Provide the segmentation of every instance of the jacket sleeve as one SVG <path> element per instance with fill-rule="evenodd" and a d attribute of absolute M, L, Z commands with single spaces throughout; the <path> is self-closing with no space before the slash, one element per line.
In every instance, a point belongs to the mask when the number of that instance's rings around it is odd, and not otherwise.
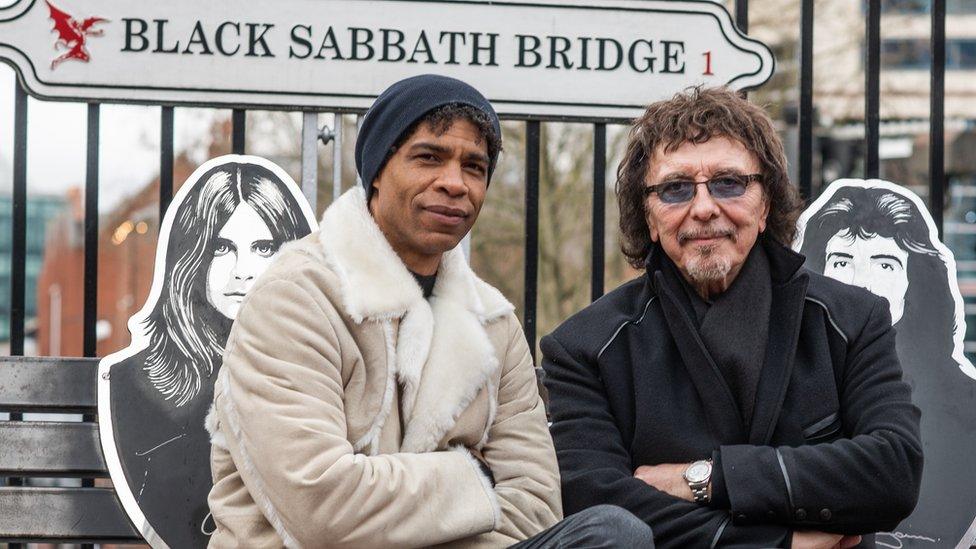
<path fill-rule="evenodd" d="M 341 321 L 329 302 L 301 285 L 309 283 L 296 278 L 271 280 L 252 291 L 231 332 L 215 394 L 215 409 L 230 452 L 247 489 L 287 546 L 374 547 L 410 547 L 429 546 L 493 530 L 498 520 L 494 493 L 469 452 L 463 451 L 368 456 L 356 453 L 347 439 L 341 370 L 343 355 L 334 326 Z"/>
<path fill-rule="evenodd" d="M 503 370 L 497 391 L 498 407 L 482 453 L 495 481 L 495 489 L 501 505 L 502 520 L 496 530 L 516 541 L 524 540 L 553 525 L 562 518 L 562 507 L 559 489 L 559 473 L 543 402 L 540 396 L 533 362 L 523 333 L 515 316 L 511 314 L 507 321 L 509 328 L 507 335 L 508 343 Z"/>
<path fill-rule="evenodd" d="M 733 525 L 728 511 L 713 509 L 682 500 L 655 489 L 633 476 L 633 464 L 610 407 L 598 367 L 590 360 L 578 353 L 567 351 L 571 347 L 553 336 L 547 336 L 542 342 L 546 383 L 550 398 L 551 427 L 561 474 L 564 510 L 568 515 L 599 504 L 613 504 L 627 509 L 651 526 L 657 548 L 761 547 L 790 547 L 792 532 L 782 525 Z"/>
<path fill-rule="evenodd" d="M 891 530 L 914 510 L 920 485 L 923 461 L 919 430 L 919 409 L 911 403 L 909 386 L 903 381 L 895 347 L 895 330 L 891 327 L 886 303 L 877 299 L 861 332 L 848 343 L 847 362 L 839 388 L 840 414 L 846 437 L 833 442 L 796 447 L 777 447 L 742 445 L 723 446 L 718 450 L 729 503 L 737 524 L 774 520 L 798 527 L 852 534 Z"/>

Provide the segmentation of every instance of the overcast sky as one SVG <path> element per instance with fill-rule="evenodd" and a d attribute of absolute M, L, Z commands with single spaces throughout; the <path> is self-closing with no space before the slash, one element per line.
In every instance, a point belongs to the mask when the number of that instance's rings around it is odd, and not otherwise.
<path fill-rule="evenodd" d="M 122 199 L 141 188 L 158 173 L 159 157 L 160 108 L 122 105 L 103 105 L 100 116 L 100 211 L 109 210 Z M 87 110 L 86 104 L 37 101 L 31 97 L 28 108 L 28 192 L 63 195 L 72 186 L 83 187 L 85 182 Z M 14 97 L 15 74 L 8 64 L 0 63 L 0 192 L 10 193 L 12 178 Z M 203 139 L 216 112 L 208 109 L 179 109 L 175 111 L 175 148 L 179 151 Z"/>

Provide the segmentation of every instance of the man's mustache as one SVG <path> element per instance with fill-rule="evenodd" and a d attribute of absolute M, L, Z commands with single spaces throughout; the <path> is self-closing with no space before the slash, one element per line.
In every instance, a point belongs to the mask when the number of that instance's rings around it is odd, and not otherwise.
<path fill-rule="evenodd" d="M 689 240 L 711 238 L 719 238 L 728 237 L 734 242 L 736 239 L 736 233 L 734 229 L 730 228 L 703 228 L 692 230 L 679 232 L 678 237 L 679 243 L 683 244 Z"/>

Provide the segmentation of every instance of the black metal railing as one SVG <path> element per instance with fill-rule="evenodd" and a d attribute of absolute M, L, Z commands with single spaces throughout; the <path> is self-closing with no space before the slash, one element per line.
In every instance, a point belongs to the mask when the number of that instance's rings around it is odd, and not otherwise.
<path fill-rule="evenodd" d="M 945 76 L 946 54 L 946 7 L 945 0 L 932 0 L 931 21 L 931 47 L 932 55 L 930 101 L 930 130 L 929 173 L 930 197 L 929 206 L 941 240 L 944 236 L 945 178 L 944 132 L 945 112 Z"/>
<path fill-rule="evenodd" d="M 10 314 L 10 354 L 16 356 L 24 353 L 27 174 L 27 95 L 18 83 L 15 90 L 12 213 L 12 232 Z M 941 234 L 944 223 L 943 204 L 945 200 L 944 127 L 946 37 L 945 32 L 946 0 L 931 0 L 931 101 L 929 168 L 929 205 Z M 97 289 L 98 215 L 99 103 L 90 103 L 88 107 L 87 154 L 85 196 L 84 356 L 95 356 L 95 336 Z M 539 244 L 538 232 L 541 120 L 527 120 L 526 125 L 525 175 L 525 246 L 523 320 L 531 350 L 535 350 Z M 795 158 L 798 168 L 798 185 L 805 199 L 813 199 L 815 125 L 813 56 L 814 0 L 801 0 L 799 38 L 799 69 L 798 140 Z M 864 177 L 878 177 L 880 170 L 879 146 L 880 126 L 881 22 L 882 0 L 863 0 L 865 4 L 865 118 Z M 607 151 L 607 122 L 594 123 L 591 264 L 591 299 L 597 299 L 604 291 L 605 198 Z M 173 196 L 174 142 L 174 106 L 161 106 L 159 207 L 161 219 Z M 245 150 L 246 110 L 232 109 L 232 152 L 242 154 Z M 744 32 L 748 30 L 749 0 L 736 0 L 734 8 L 735 22 Z"/>
<path fill-rule="evenodd" d="M 27 226 L 27 197 L 28 96 L 18 82 L 15 86 L 12 209 L 12 245 L 10 257 L 10 355 L 24 355 L 26 286 L 25 269 Z M 944 129 L 945 106 L 946 0 L 931 0 L 931 88 L 929 141 L 929 206 L 941 235 L 944 224 L 944 206 L 946 185 Z M 84 212 L 84 357 L 96 357 L 96 343 L 98 264 L 99 142 L 100 104 L 91 102 L 88 106 L 87 147 Z M 525 224 L 523 325 L 530 348 L 535 355 L 537 336 L 537 310 L 539 263 L 540 156 L 544 120 L 525 120 Z M 812 200 L 814 192 L 815 118 L 814 93 L 814 0 L 801 0 L 799 26 L 798 138 L 795 159 L 798 169 L 798 185 L 805 199 Z M 866 6 L 865 14 L 864 177 L 877 177 L 880 172 L 879 141 L 880 132 L 881 0 L 862 0 Z M 590 297 L 594 300 L 604 294 L 607 146 L 607 126 L 615 121 L 575 120 L 593 124 L 593 176 Z M 161 107 L 159 211 L 161 220 L 174 195 L 174 106 Z M 242 108 L 232 110 L 232 152 L 245 153 L 245 126 L 247 114 Z M 736 0 L 734 7 L 735 22 L 744 33 L 749 28 L 749 0 Z"/>

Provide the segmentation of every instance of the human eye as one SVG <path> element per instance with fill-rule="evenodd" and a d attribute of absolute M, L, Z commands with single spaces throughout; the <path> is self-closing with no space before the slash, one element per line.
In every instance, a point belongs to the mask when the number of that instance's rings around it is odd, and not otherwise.
<path fill-rule="evenodd" d="M 832 267 L 835 269 L 842 268 L 846 268 L 849 264 L 850 263 L 846 260 L 837 260 L 832 263 Z"/>
<path fill-rule="evenodd" d="M 693 192 L 692 190 L 694 183 L 687 181 L 676 180 L 676 181 L 665 182 L 658 186 L 658 193 L 662 201 L 671 203 L 687 201 Z"/>
<path fill-rule="evenodd" d="M 234 245 L 229 241 L 225 239 L 218 239 L 214 247 L 213 254 L 215 256 L 222 256 L 232 252 L 236 251 Z"/>
<path fill-rule="evenodd" d="M 279 246 L 272 240 L 262 240 L 254 243 L 251 247 L 254 253 L 262 257 L 272 257 L 278 250 Z"/>
<path fill-rule="evenodd" d="M 712 180 L 712 185 L 720 187 L 726 187 L 728 188 L 741 186 L 742 182 L 740 178 L 733 174 L 724 174 L 718 176 Z"/>
<path fill-rule="evenodd" d="M 427 164 L 436 163 L 439 161 L 439 157 L 432 152 L 428 151 L 422 151 L 414 154 L 413 159 L 419 162 Z"/>
<path fill-rule="evenodd" d="M 479 162 L 469 162 L 465 164 L 465 169 L 477 175 L 483 175 L 487 173 L 487 167 L 483 164 Z"/>
<path fill-rule="evenodd" d="M 745 193 L 747 183 L 745 179 L 735 174 L 726 174 L 717 176 L 710 181 L 709 187 L 711 192 L 720 197 L 730 198 L 740 196 Z"/>

